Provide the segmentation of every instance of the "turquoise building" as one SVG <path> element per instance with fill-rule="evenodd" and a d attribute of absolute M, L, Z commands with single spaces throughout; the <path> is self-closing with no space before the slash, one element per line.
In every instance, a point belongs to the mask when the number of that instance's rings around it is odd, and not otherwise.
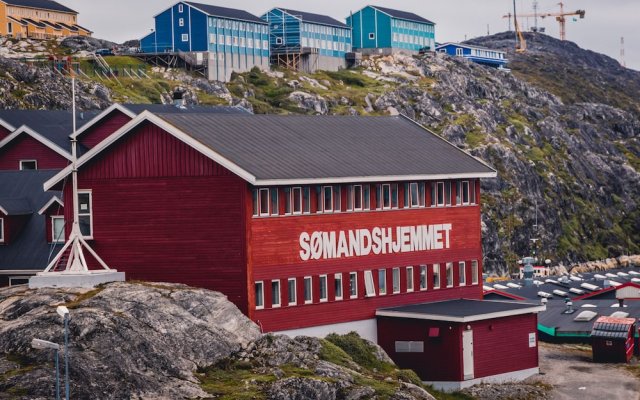
<path fill-rule="evenodd" d="M 227 81 L 230 79 L 232 72 L 245 72 L 256 66 L 262 69 L 269 69 L 269 37 L 268 24 L 256 16 L 242 10 L 184 1 L 175 4 L 155 16 L 155 28 L 140 41 L 141 52 L 149 54 L 176 53 L 191 64 L 206 66 L 209 80 Z"/>
<path fill-rule="evenodd" d="M 435 23 L 413 13 L 375 6 L 367 6 L 346 18 L 347 23 L 352 29 L 353 38 L 352 42 L 354 50 L 366 54 L 389 54 L 401 52 L 412 54 L 435 50 Z"/>
<path fill-rule="evenodd" d="M 307 72 L 313 72 L 318 69 L 334 71 L 346 67 L 346 54 L 352 51 L 351 46 L 352 34 L 349 26 L 328 16 L 281 8 L 274 8 L 263 15 L 262 19 L 269 23 L 270 37 L 270 48 L 272 64 Z"/>

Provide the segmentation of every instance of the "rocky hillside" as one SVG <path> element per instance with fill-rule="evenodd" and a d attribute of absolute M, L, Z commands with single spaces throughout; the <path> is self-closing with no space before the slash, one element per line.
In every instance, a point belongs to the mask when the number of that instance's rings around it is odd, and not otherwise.
<path fill-rule="evenodd" d="M 133 282 L 111 284 L 92 290 L 65 290 L 43 289 L 31 291 L 24 287 L 0 290 L 0 399 L 54 399 L 55 377 L 52 351 L 31 349 L 32 337 L 63 344 L 63 324 L 56 312 L 57 305 L 66 305 L 70 310 L 70 394 L 73 399 L 185 399 L 189 398 L 315 400 L 352 399 L 433 400 L 414 372 L 398 369 L 379 347 L 352 334 L 344 336 L 331 335 L 326 339 L 265 335 L 220 293 L 180 285 Z"/>
<path fill-rule="evenodd" d="M 489 270 L 504 271 L 520 257 L 531 253 L 535 238 L 538 254 L 557 263 L 569 264 L 640 252 L 640 140 L 640 72 L 622 69 L 613 59 L 540 34 L 529 37 L 529 52 L 514 57 L 511 74 L 440 54 L 412 57 L 400 56 L 365 59 L 361 67 L 353 70 L 304 74 L 287 71 L 261 72 L 257 70 L 235 76 L 230 84 L 211 83 L 180 71 L 152 70 L 149 80 L 120 79 L 119 83 L 84 81 L 82 90 L 87 99 L 85 108 L 103 107 L 104 100 L 166 102 L 177 85 L 186 89 L 188 101 L 210 104 L 240 104 L 258 113 L 348 114 L 370 115 L 405 114 L 464 149 L 492 164 L 498 171 L 499 179 L 483 181 L 483 217 L 485 265 Z M 31 107 L 65 107 L 64 103 L 49 92 L 66 87 L 60 77 L 10 63 L 10 73 L 0 77 L 0 87 L 16 95 L 2 98 L 6 106 L 21 104 Z M 512 48 L 512 34 L 497 34 L 473 42 L 502 48 Z M 11 71 L 20 71 L 33 79 L 26 84 Z M 48 77 L 59 83 L 49 88 Z"/>

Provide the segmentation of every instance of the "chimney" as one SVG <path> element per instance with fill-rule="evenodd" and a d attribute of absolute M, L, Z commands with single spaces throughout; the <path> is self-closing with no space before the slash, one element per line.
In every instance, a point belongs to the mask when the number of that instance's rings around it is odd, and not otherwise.
<path fill-rule="evenodd" d="M 185 108 L 184 91 L 182 90 L 178 89 L 174 91 L 173 96 L 173 103 L 175 107 L 180 108 Z"/>
<path fill-rule="evenodd" d="M 622 308 L 624 307 L 624 298 L 619 298 L 618 301 L 619 307 Z"/>

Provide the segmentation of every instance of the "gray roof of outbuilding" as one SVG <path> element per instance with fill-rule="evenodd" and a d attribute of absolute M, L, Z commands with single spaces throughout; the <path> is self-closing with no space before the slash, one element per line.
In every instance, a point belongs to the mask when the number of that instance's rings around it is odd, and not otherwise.
<path fill-rule="evenodd" d="M 444 320 L 452 321 L 473 320 L 490 319 L 502 314 L 513 314 L 513 315 L 539 311 L 543 307 L 538 304 L 534 304 L 510 301 L 499 301 L 459 299 L 452 300 L 411 305 L 377 310 L 376 315 L 405 318 Z"/>
<path fill-rule="evenodd" d="M 70 111 L 58 110 L 0 110 L 0 118 L 17 129 L 24 125 L 46 138 L 61 148 L 69 153 L 71 152 L 71 144 L 69 137 L 73 130 L 72 123 L 72 114 Z M 98 111 L 84 111 L 76 113 L 76 123 L 78 129 L 98 114 Z"/>
<path fill-rule="evenodd" d="M 153 113 L 161 113 L 188 114 L 201 113 L 224 114 L 252 114 L 250 111 L 242 107 L 236 106 L 214 106 L 194 105 L 190 105 L 183 107 L 176 107 L 175 105 L 165 104 L 122 104 L 123 107 L 136 114 L 140 114 L 144 111 L 149 111 Z"/>
<path fill-rule="evenodd" d="M 0 172 L 0 192 L 4 198 L 20 199 L 23 209 L 27 204 L 29 209 L 27 222 L 16 238 L 7 245 L 0 246 L 0 273 L 4 270 L 42 270 L 46 268 L 50 253 L 54 255 L 62 247 L 58 245 L 53 247 L 47 243 L 45 228 L 45 217 L 38 214 L 39 210 L 54 196 L 60 197 L 62 193 L 53 191 L 46 192 L 42 189 L 44 182 L 54 176 L 58 171 L 48 170 L 31 170 L 27 171 L 16 171 Z M 4 201 L 0 199 L 0 205 Z"/>
<path fill-rule="evenodd" d="M 338 182 L 351 182 L 381 180 L 439 179 L 463 177 L 493 177 L 496 173 L 492 168 L 405 117 L 304 116 L 188 114 L 157 114 L 161 118 L 255 177 L 257 181 L 296 181 L 300 183 L 313 183 L 319 180 Z"/>
<path fill-rule="evenodd" d="M 266 22 L 258 17 L 246 11 L 237 9 L 222 7 L 206 4 L 191 2 L 185 2 L 185 3 L 202 11 L 208 14 L 208 15 L 222 17 L 241 20 L 258 23 L 265 24 Z"/>
<path fill-rule="evenodd" d="M 62 12 L 73 13 L 77 14 L 77 12 L 61 4 L 54 1 L 48 0 L 0 0 L 7 4 L 12 5 L 24 7 L 43 9 Z"/>
<path fill-rule="evenodd" d="M 435 24 L 435 23 L 414 13 L 398 10 L 383 7 L 375 6 L 370 6 L 389 15 L 395 18 L 411 21 L 429 24 Z"/>
<path fill-rule="evenodd" d="M 317 23 L 318 24 L 327 25 L 344 28 L 349 28 L 349 26 L 344 23 L 337 20 L 329 16 L 301 11 L 282 8 L 276 8 L 287 13 L 294 16 L 301 18 L 303 22 Z"/>
<path fill-rule="evenodd" d="M 622 308 L 610 306 L 619 303 L 615 300 L 582 300 L 578 301 L 574 301 L 572 306 L 576 311 L 571 314 L 566 314 L 562 312 L 568 307 L 561 302 L 547 303 L 547 310 L 538 314 L 538 324 L 548 328 L 555 328 L 556 332 L 578 336 L 588 336 L 592 331 L 593 327 L 599 316 L 610 316 L 613 312 L 622 311 L 629 313 L 629 318 L 640 318 L 640 302 L 634 301 L 629 301 L 625 302 L 625 307 Z M 591 321 L 574 321 L 574 318 L 579 315 L 583 311 L 592 311 L 598 313 Z M 597 307 L 581 307 L 586 304 L 593 305 Z"/>

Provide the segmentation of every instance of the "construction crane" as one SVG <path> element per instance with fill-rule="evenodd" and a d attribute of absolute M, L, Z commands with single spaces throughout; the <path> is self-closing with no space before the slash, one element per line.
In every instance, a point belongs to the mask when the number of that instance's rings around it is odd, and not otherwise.
<path fill-rule="evenodd" d="M 525 14 L 518 14 L 517 17 L 526 18 L 532 17 L 537 18 L 555 17 L 559 23 L 560 27 L 560 40 L 566 40 L 566 18 L 572 16 L 576 16 L 582 19 L 585 17 L 586 11 L 584 10 L 577 10 L 573 12 L 564 12 L 564 2 L 557 3 L 560 7 L 560 13 L 545 13 Z M 507 14 L 502 16 L 505 18 L 510 18 L 514 15 L 510 14 Z"/>
<path fill-rule="evenodd" d="M 516 39 L 516 46 L 515 51 L 518 53 L 524 53 L 527 47 L 525 38 L 519 26 L 517 18 L 516 4 L 516 0 L 513 0 L 513 5 L 514 13 L 512 14 L 510 13 L 502 18 L 509 18 L 509 22 L 513 15 L 514 24 Z M 509 29 L 510 31 L 510 26 Z"/>

